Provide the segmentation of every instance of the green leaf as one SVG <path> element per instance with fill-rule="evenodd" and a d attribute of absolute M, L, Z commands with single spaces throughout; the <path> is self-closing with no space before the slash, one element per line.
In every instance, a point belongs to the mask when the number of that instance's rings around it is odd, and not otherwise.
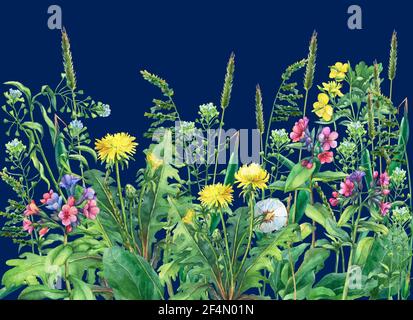
<path fill-rule="evenodd" d="M 64 299 L 68 297 L 68 295 L 67 291 L 60 290 L 56 289 L 52 289 L 44 285 L 33 285 L 35 286 L 30 286 L 24 289 L 20 294 L 18 298 L 18 299 L 23 300 L 39 300 L 48 299 L 55 300 Z"/>
<path fill-rule="evenodd" d="M 42 163 L 38 160 L 37 155 L 37 151 L 35 148 L 30 154 L 30 158 L 33 164 L 33 165 L 38 172 L 40 176 L 40 177 L 47 185 L 47 189 L 50 189 L 50 182 L 46 176 L 44 171 L 44 167 Z"/>
<path fill-rule="evenodd" d="M 97 198 L 97 202 L 100 212 L 97 218 L 97 222 L 101 225 L 108 236 L 111 243 L 122 242 L 121 231 L 119 225 L 114 217 L 120 216 L 120 212 L 116 200 L 115 201 L 117 192 L 115 187 L 113 186 L 114 180 L 110 177 L 106 177 L 105 173 L 94 169 L 83 172 L 87 184 L 92 186 L 98 196 Z"/>
<path fill-rule="evenodd" d="M 276 232 L 265 236 L 257 242 L 257 246 L 253 247 L 250 252 L 250 256 L 247 260 L 243 268 L 239 274 L 237 282 L 241 294 L 251 288 L 257 288 L 261 286 L 260 281 L 262 278 L 262 270 L 266 270 L 269 272 L 274 272 L 273 260 L 278 260 L 279 262 L 282 258 L 282 253 L 279 247 L 285 248 L 288 243 L 292 243 L 296 241 L 299 230 L 299 226 L 296 224 L 290 224 Z"/>
<path fill-rule="evenodd" d="M 48 252 L 46 260 L 46 265 L 55 266 L 60 266 L 64 265 L 68 258 L 72 255 L 73 251 L 72 247 L 69 245 L 64 245 L 62 244 Z"/>
<path fill-rule="evenodd" d="M 408 119 L 405 118 L 407 117 L 403 117 L 401 121 L 400 128 L 399 138 L 398 141 L 397 152 L 396 156 L 392 160 L 389 167 L 389 174 L 391 175 L 396 167 L 400 167 L 401 164 L 405 156 L 405 155 L 407 144 L 409 137 L 409 123 Z"/>
<path fill-rule="evenodd" d="M 320 204 L 316 204 L 312 205 L 308 203 L 305 212 L 306 216 L 323 226 L 325 229 L 326 225 L 326 219 L 331 218 L 331 216 L 327 209 L 322 205 Z"/>
<path fill-rule="evenodd" d="M 238 157 L 239 141 L 239 134 L 237 131 L 236 136 L 234 151 L 231 154 L 230 159 L 228 165 L 226 169 L 226 173 L 224 183 L 226 185 L 233 185 L 235 180 L 235 174 L 237 171 L 239 167 Z M 211 214 L 210 232 L 213 232 L 219 224 L 220 220 L 220 219 L 219 215 L 215 214 Z"/>
<path fill-rule="evenodd" d="M 297 293 L 297 299 L 301 300 L 307 298 L 316 279 L 316 275 L 324 266 L 324 262 L 326 261 L 330 254 L 329 250 L 322 248 L 311 248 L 305 253 L 303 262 L 302 263 L 295 273 L 295 278 Z M 284 289 L 280 293 L 285 300 L 289 299 L 293 299 L 294 287 L 294 281 L 292 275 L 291 275 L 288 280 Z M 289 270 L 290 275 L 292 270 Z"/>
<path fill-rule="evenodd" d="M 55 126 L 55 125 L 49 117 L 45 108 L 41 105 L 40 107 L 43 118 L 49 130 L 49 133 L 53 144 L 55 147 L 57 135 L 57 129 Z"/>
<path fill-rule="evenodd" d="M 333 297 L 337 296 L 336 295 L 334 291 L 328 288 L 322 287 L 318 287 L 311 289 L 311 290 L 308 296 L 309 301 L 310 300 L 316 300 L 327 299 Z"/>
<path fill-rule="evenodd" d="M 302 166 L 301 163 L 297 163 L 292 169 L 290 173 L 287 178 L 285 186 L 285 192 L 289 192 L 295 190 L 301 186 L 306 182 L 309 181 L 314 171 L 316 166 L 314 166 L 310 169 L 307 168 Z"/>
<path fill-rule="evenodd" d="M 56 163 L 58 167 L 60 175 L 71 172 L 70 163 L 69 165 L 68 156 L 68 152 L 65 145 L 63 133 L 59 133 L 56 138 L 55 151 L 55 155 Z"/>
<path fill-rule="evenodd" d="M 307 206 L 310 200 L 310 195 L 309 191 L 305 190 L 300 190 L 298 193 L 297 199 L 297 203 L 294 203 L 292 207 L 291 208 L 290 212 L 295 214 L 294 221 L 294 222 L 299 223 L 301 220 L 305 212 Z M 289 218 L 290 219 L 289 223 L 293 222 L 292 217 L 293 219 L 292 213 Z"/>
<path fill-rule="evenodd" d="M 228 237 L 230 248 L 231 260 L 235 263 L 241 255 L 243 255 L 246 249 L 248 238 L 250 212 L 248 207 L 239 207 L 226 221 Z"/>
<path fill-rule="evenodd" d="M 42 137 L 43 137 L 44 131 L 43 132 L 43 127 L 40 123 L 28 121 L 23 123 L 22 122 L 22 126 L 31 130 L 37 131 L 41 136 Z"/>
<path fill-rule="evenodd" d="M 104 275 L 110 286 L 113 290 L 115 298 L 119 300 L 158 300 L 163 298 L 163 289 L 160 283 L 159 278 L 148 262 L 141 257 L 125 250 L 119 247 L 114 247 L 105 250 L 103 259 L 104 271 Z"/>
<path fill-rule="evenodd" d="M 329 218 L 325 220 L 326 222 L 326 227 L 325 225 L 326 230 L 329 235 L 334 237 L 342 241 L 343 242 L 348 242 L 350 241 L 350 237 L 347 232 L 340 228 L 337 224 L 332 218 Z"/>
<path fill-rule="evenodd" d="M 77 278 L 71 276 L 70 280 L 73 285 L 73 289 L 71 293 L 71 299 L 74 300 L 96 300 L 96 298 L 91 289 L 89 285 L 83 281 Z"/>
<path fill-rule="evenodd" d="M 377 223 L 370 221 L 360 221 L 359 224 L 358 228 L 358 232 L 372 231 L 376 233 L 380 233 L 384 235 L 387 235 L 389 231 L 387 227 L 385 225 Z"/>
<path fill-rule="evenodd" d="M 0 300 L 1 300 L 5 298 L 12 293 L 20 289 L 22 287 L 20 286 L 12 286 L 8 287 L 4 287 L 0 289 Z"/>
<path fill-rule="evenodd" d="M 163 164 L 156 172 L 156 184 L 154 188 L 147 187 L 143 196 L 142 203 L 139 214 L 141 221 L 140 230 L 143 247 L 147 248 L 147 252 L 146 259 L 152 259 L 153 247 L 156 242 L 157 244 L 156 234 L 162 230 L 166 224 L 166 220 L 170 206 L 167 200 L 167 196 L 175 197 L 179 191 L 179 186 L 171 181 L 181 182 L 178 171 L 172 164 L 171 158 L 173 145 L 172 142 L 172 134 L 170 130 L 166 130 L 161 143 L 151 146 L 151 150 L 163 160 Z"/>
<path fill-rule="evenodd" d="M 22 259 L 15 259 L 9 260 L 5 263 L 13 268 L 5 272 L 2 279 L 2 284 L 7 287 L 11 287 L 23 285 L 34 285 L 39 284 L 38 279 L 46 279 L 45 260 L 45 256 L 40 256 L 35 254 L 29 253 L 25 253 L 20 256 Z"/>
<path fill-rule="evenodd" d="M 31 101 L 31 93 L 30 89 L 19 82 L 15 81 L 9 81 L 4 83 L 5 85 L 9 85 L 14 86 L 22 92 L 26 97 L 28 101 Z"/>
<path fill-rule="evenodd" d="M 341 227 L 346 224 L 349 220 L 354 214 L 358 209 L 359 208 L 355 205 L 351 205 L 347 207 L 346 208 L 342 213 L 337 224 L 340 228 Z"/>
<path fill-rule="evenodd" d="M 43 85 L 41 91 L 44 95 L 47 95 L 50 99 L 50 103 L 53 109 L 56 111 L 57 102 L 55 92 L 47 85 Z"/>
<path fill-rule="evenodd" d="M 196 232 L 191 224 L 186 224 L 181 220 L 188 210 L 194 208 L 189 198 L 182 198 L 178 200 L 168 197 L 169 206 L 168 219 L 173 232 L 172 242 L 168 247 L 165 253 L 164 264 L 159 269 L 164 282 L 167 278 L 176 279 L 178 271 L 180 274 L 180 286 L 177 290 L 183 292 L 189 288 L 187 283 L 195 283 L 206 282 L 217 287 L 217 274 L 222 273 L 218 268 L 218 262 L 213 248 L 209 245 L 210 241 L 210 235 Z M 193 300 L 201 297 L 192 297 Z"/>
<path fill-rule="evenodd" d="M 79 161 L 81 163 L 87 167 L 89 167 L 87 159 L 82 155 L 78 154 L 71 154 L 67 157 L 71 160 Z"/>
<path fill-rule="evenodd" d="M 226 170 L 226 174 L 224 182 L 225 185 L 233 185 L 233 184 L 235 180 L 235 174 L 237 171 L 239 167 L 238 155 L 239 143 L 239 134 L 237 131 L 237 136 L 235 142 L 234 150 L 231 154 L 228 165 Z"/>
<path fill-rule="evenodd" d="M 287 167 L 287 168 L 291 170 L 294 166 L 295 164 L 291 160 L 284 156 L 280 154 L 279 156 L 278 154 L 279 160 L 279 162 L 283 165 Z"/>
<path fill-rule="evenodd" d="M 365 174 L 365 178 L 367 183 L 367 187 L 371 187 L 370 186 L 373 180 L 373 172 L 372 165 L 371 163 L 369 150 L 366 148 L 362 151 L 361 160 L 361 165 L 364 170 Z"/>
<path fill-rule="evenodd" d="M 79 151 L 87 153 L 92 156 L 95 162 L 97 162 L 97 155 L 95 151 L 91 148 L 87 146 L 81 145 L 77 146 L 75 146 L 75 149 Z"/>
<path fill-rule="evenodd" d="M 323 171 L 325 172 L 319 172 L 314 174 L 313 179 L 313 181 L 330 182 L 334 181 L 341 180 L 347 177 L 347 174 L 343 172 L 327 171 Z"/>
<path fill-rule="evenodd" d="M 357 245 L 354 258 L 354 264 L 360 266 L 364 266 L 367 260 L 374 242 L 374 238 L 370 237 L 366 237 L 366 238 L 361 239 Z"/>

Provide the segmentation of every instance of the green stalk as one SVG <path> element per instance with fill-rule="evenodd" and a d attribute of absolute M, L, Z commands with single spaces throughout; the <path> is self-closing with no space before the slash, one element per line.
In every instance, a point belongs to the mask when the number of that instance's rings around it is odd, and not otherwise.
<path fill-rule="evenodd" d="M 233 270 L 229 248 L 229 243 L 227 233 L 226 225 L 222 211 L 222 209 L 219 209 L 219 212 L 221 220 L 224 237 L 226 252 L 229 266 L 230 272 L 230 278 L 231 276 L 230 282 L 229 299 L 231 300 L 233 296 L 234 290 L 234 283 Z"/>
<path fill-rule="evenodd" d="M 265 144 L 264 157 L 266 158 L 268 146 L 268 143 L 271 130 L 271 126 L 273 115 L 275 111 L 275 106 L 278 99 L 280 93 L 281 87 L 283 87 L 285 80 L 283 80 L 277 92 L 273 102 L 272 108 L 268 122 L 266 133 Z M 265 163 L 266 165 L 265 161 L 263 164 L 263 168 L 265 169 Z"/>
<path fill-rule="evenodd" d="M 215 156 L 215 162 L 213 178 L 213 184 L 215 184 L 217 170 L 218 164 L 218 159 L 220 150 L 221 138 L 221 134 L 224 121 L 225 108 L 223 108 L 222 111 L 219 127 L 218 136 L 218 142 L 217 153 Z"/>
<path fill-rule="evenodd" d="M 359 206 L 358 215 L 354 225 L 353 224 L 352 243 L 349 258 L 346 276 L 343 291 L 342 300 L 347 300 L 348 293 L 349 287 L 349 281 L 350 271 L 352 264 L 353 256 L 353 252 L 356 244 L 357 230 L 359 221 L 361 217 L 361 213 L 363 206 L 362 200 L 361 199 L 361 195 L 359 195 Z"/>
<path fill-rule="evenodd" d="M 74 112 L 74 118 L 77 119 L 77 112 L 76 95 L 73 89 L 71 92 L 72 93 L 73 107 L 75 111 Z M 83 187 L 85 187 L 84 171 L 83 164 L 80 160 L 79 165 L 79 166 L 81 174 Z M 78 155 L 82 157 L 82 153 L 80 149 L 78 151 Z M 80 147 L 80 145 L 79 136 L 77 140 L 78 147 Z"/>
<path fill-rule="evenodd" d="M 119 167 L 119 163 L 117 160 L 115 163 L 116 176 L 117 186 L 119 197 L 121 208 L 123 218 L 123 222 L 125 225 L 126 226 L 127 221 L 125 208 L 124 201 L 122 193 L 122 189 L 121 184 Z"/>
<path fill-rule="evenodd" d="M 297 210 L 297 202 L 298 190 L 295 190 L 294 195 L 294 210 L 292 218 L 292 223 L 295 223 L 295 219 Z M 308 97 L 309 90 L 306 90 L 304 102 L 303 115 L 305 118 L 306 113 Z M 299 152 L 299 159 L 298 163 L 300 163 L 302 158 L 302 149 L 300 149 Z"/>
<path fill-rule="evenodd" d="M 338 273 L 339 259 L 339 253 L 338 249 L 335 253 L 335 273 Z"/>
<path fill-rule="evenodd" d="M 238 270 L 235 276 L 236 279 L 241 271 L 246 259 L 251 248 L 251 243 L 253 232 L 254 212 L 254 192 L 251 192 L 250 195 L 249 200 L 250 218 L 249 233 L 248 238 L 247 247 Z"/>
<path fill-rule="evenodd" d="M 294 293 L 293 294 L 293 299 L 296 300 L 297 300 L 297 290 L 295 274 L 294 265 L 291 254 L 290 249 L 290 244 L 288 247 L 288 253 L 290 266 L 292 274 L 293 286 Z"/>

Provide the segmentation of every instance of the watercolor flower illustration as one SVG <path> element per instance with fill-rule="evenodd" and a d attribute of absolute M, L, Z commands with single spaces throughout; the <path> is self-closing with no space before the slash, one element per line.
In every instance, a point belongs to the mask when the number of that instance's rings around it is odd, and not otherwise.
<path fill-rule="evenodd" d="M 377 62 L 338 62 L 331 66 L 318 62 L 318 34 L 312 33 L 306 56 L 285 68 L 272 104 L 268 105 L 264 87 L 256 84 L 251 91 L 251 99 L 255 104 L 250 123 L 257 134 L 247 142 L 242 130 L 226 131 L 227 110 L 233 108 L 233 88 L 236 78 L 235 53 L 230 54 L 223 76 L 224 83 L 217 102 L 200 101 L 191 118 L 174 102 L 175 91 L 165 79 L 146 70 L 141 71 L 142 78 L 159 90 L 152 107 L 145 111 L 147 131 L 107 133 L 94 140 L 96 127 L 105 128 L 110 115 L 120 113 L 116 107 L 90 97 L 80 90 L 67 31 L 62 29 L 62 70 L 57 71 L 58 85 L 44 85 L 37 91 L 17 81 L 6 82 L 3 106 L 5 135 L 11 139 L 4 145 L 5 167 L 0 172 L 0 179 L 7 188 L 7 203 L 1 211 L 0 236 L 10 239 L 16 246 L 17 258 L 9 260 L 0 285 L 0 299 L 16 292 L 19 299 L 103 300 L 234 300 L 259 299 L 289 300 L 410 299 L 413 254 L 412 182 L 409 169 L 409 115 L 406 101 L 393 97 L 393 82 L 396 78 L 398 41 L 396 32 L 391 36 L 389 62 L 386 68 Z M 360 268 L 360 288 L 352 285 L 355 265 Z M 57 272 L 62 281 L 57 289 L 53 285 Z M 250 150 L 250 141 L 254 151 L 245 159 L 245 150 Z M 137 152 L 138 138 L 143 152 Z"/>

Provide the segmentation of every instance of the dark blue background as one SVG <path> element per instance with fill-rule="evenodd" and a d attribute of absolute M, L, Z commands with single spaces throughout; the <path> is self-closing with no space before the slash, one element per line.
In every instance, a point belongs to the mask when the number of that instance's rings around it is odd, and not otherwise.
<path fill-rule="evenodd" d="M 394 101 L 396 105 L 411 93 L 411 77 L 413 73 L 411 37 L 411 12 L 407 1 L 270 1 L 117 1 L 34 1 L 2 2 L 0 16 L 1 49 L 0 54 L 0 82 L 18 80 L 34 90 L 45 84 L 56 85 L 62 71 L 60 33 L 47 28 L 47 7 L 55 3 L 62 7 L 64 24 L 70 36 L 74 61 L 79 87 L 96 99 L 111 104 L 112 117 L 93 121 L 92 138 L 100 137 L 107 132 L 126 131 L 138 137 L 140 144 L 137 160 L 129 170 L 129 181 L 134 179 L 136 168 L 143 163 L 141 152 L 148 143 L 141 135 L 148 126 L 143 114 L 151 105 L 151 99 L 160 93 L 140 77 L 139 70 L 146 69 L 165 78 L 175 90 L 175 99 L 185 119 L 193 119 L 199 104 L 210 102 L 219 103 L 226 63 L 231 51 L 236 52 L 236 74 L 231 104 L 227 112 L 226 126 L 237 128 L 251 128 L 255 127 L 254 106 L 254 90 L 257 83 L 261 85 L 265 107 L 268 114 L 282 72 L 287 65 L 306 57 L 309 39 L 313 30 L 318 30 L 319 41 L 315 85 L 327 80 L 328 66 L 338 61 L 350 60 L 354 64 L 362 59 L 371 64 L 375 58 L 387 67 L 390 35 L 395 28 L 399 36 L 399 61 L 396 80 L 394 84 Z M 347 28 L 347 7 L 352 4 L 359 4 L 363 10 L 363 30 L 352 31 Z M 5 261 L 16 256 L 16 247 L 7 239 L 0 239 L 0 275 L 5 271 Z M 3 183 L 1 187 L 0 205 L 3 209 L 10 194 Z M 0 143 L 2 147 L 7 140 L 2 127 Z M 311 90 L 310 107 L 317 94 L 317 90 Z M 289 131 L 292 124 L 284 124 Z M 388 93 L 387 82 L 383 90 Z M 3 147 L 0 159 L 4 157 Z"/>

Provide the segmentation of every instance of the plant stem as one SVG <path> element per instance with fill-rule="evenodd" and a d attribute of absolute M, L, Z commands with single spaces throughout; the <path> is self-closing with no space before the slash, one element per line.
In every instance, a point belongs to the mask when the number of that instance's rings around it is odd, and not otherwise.
<path fill-rule="evenodd" d="M 216 177 L 218 164 L 218 159 L 220 151 L 221 137 L 222 129 L 224 121 L 225 108 L 223 108 L 222 111 L 219 127 L 218 136 L 218 140 L 217 153 L 215 157 L 215 162 L 213 178 L 213 184 L 215 184 Z"/>
<path fill-rule="evenodd" d="M 294 265 L 291 254 L 290 249 L 290 244 L 288 247 L 288 253 L 290 266 L 292 274 L 293 286 L 294 293 L 293 294 L 293 299 L 296 300 L 297 300 L 297 292 L 296 281 L 295 274 Z"/>
<path fill-rule="evenodd" d="M 392 98 L 393 84 L 393 80 L 390 80 L 390 86 L 389 99 L 391 102 Z M 391 127 L 389 124 L 388 133 L 388 145 L 390 148 L 391 142 Z M 390 113 L 388 117 L 389 119 L 389 123 L 391 120 L 392 114 Z"/>
<path fill-rule="evenodd" d="M 345 265 L 345 258 L 344 249 L 341 245 L 340 250 L 341 254 L 342 270 L 343 274 L 346 270 Z"/>
<path fill-rule="evenodd" d="M 247 247 L 242 259 L 241 263 L 237 272 L 235 276 L 236 279 L 238 275 L 242 269 L 251 247 L 251 243 L 253 232 L 254 211 L 254 194 L 253 192 L 250 194 L 249 201 L 250 217 L 249 234 L 248 238 Z"/>
<path fill-rule="evenodd" d="M 294 195 L 294 211 L 292 217 L 292 223 L 295 223 L 295 219 L 297 210 L 297 202 L 298 190 L 295 190 Z M 307 103 L 308 99 L 308 95 L 309 91 L 307 90 L 306 90 L 304 102 L 303 114 L 304 118 L 306 115 Z M 302 158 L 302 147 L 299 151 L 299 158 L 298 163 L 300 163 Z"/>
<path fill-rule="evenodd" d="M 117 161 L 116 160 L 115 165 L 116 177 L 118 193 L 120 202 L 124 225 L 126 226 L 127 222 L 126 214 L 125 209 L 124 201 L 122 191 L 122 189 L 120 177 L 119 162 Z"/>
<path fill-rule="evenodd" d="M 335 262 L 335 273 L 338 273 L 339 257 L 339 251 L 336 251 Z"/>
<path fill-rule="evenodd" d="M 363 206 L 361 195 L 359 197 L 359 206 L 358 215 L 356 220 L 353 226 L 352 241 L 348 264 L 346 276 L 343 291 L 342 300 L 347 300 L 348 293 L 349 287 L 349 280 L 353 257 L 353 252 L 356 245 L 357 230 L 359 221 L 361 217 L 361 213 Z"/>
<path fill-rule="evenodd" d="M 275 110 L 275 106 L 279 96 L 280 91 L 283 86 L 285 82 L 285 80 L 283 80 L 277 92 L 272 105 L 272 108 L 270 116 L 268 122 L 266 135 L 265 142 L 264 156 L 266 159 L 268 144 L 268 142 L 271 130 L 271 126 L 273 115 Z M 265 162 L 264 164 L 264 170 L 265 168 Z"/>
<path fill-rule="evenodd" d="M 222 211 L 222 209 L 219 209 L 219 212 L 221 220 L 224 237 L 226 252 L 229 266 L 230 270 L 230 275 L 231 279 L 230 280 L 229 299 L 231 300 L 233 296 L 234 290 L 234 281 L 232 264 L 231 257 L 229 249 L 229 245 L 227 233 L 226 225 Z"/>

